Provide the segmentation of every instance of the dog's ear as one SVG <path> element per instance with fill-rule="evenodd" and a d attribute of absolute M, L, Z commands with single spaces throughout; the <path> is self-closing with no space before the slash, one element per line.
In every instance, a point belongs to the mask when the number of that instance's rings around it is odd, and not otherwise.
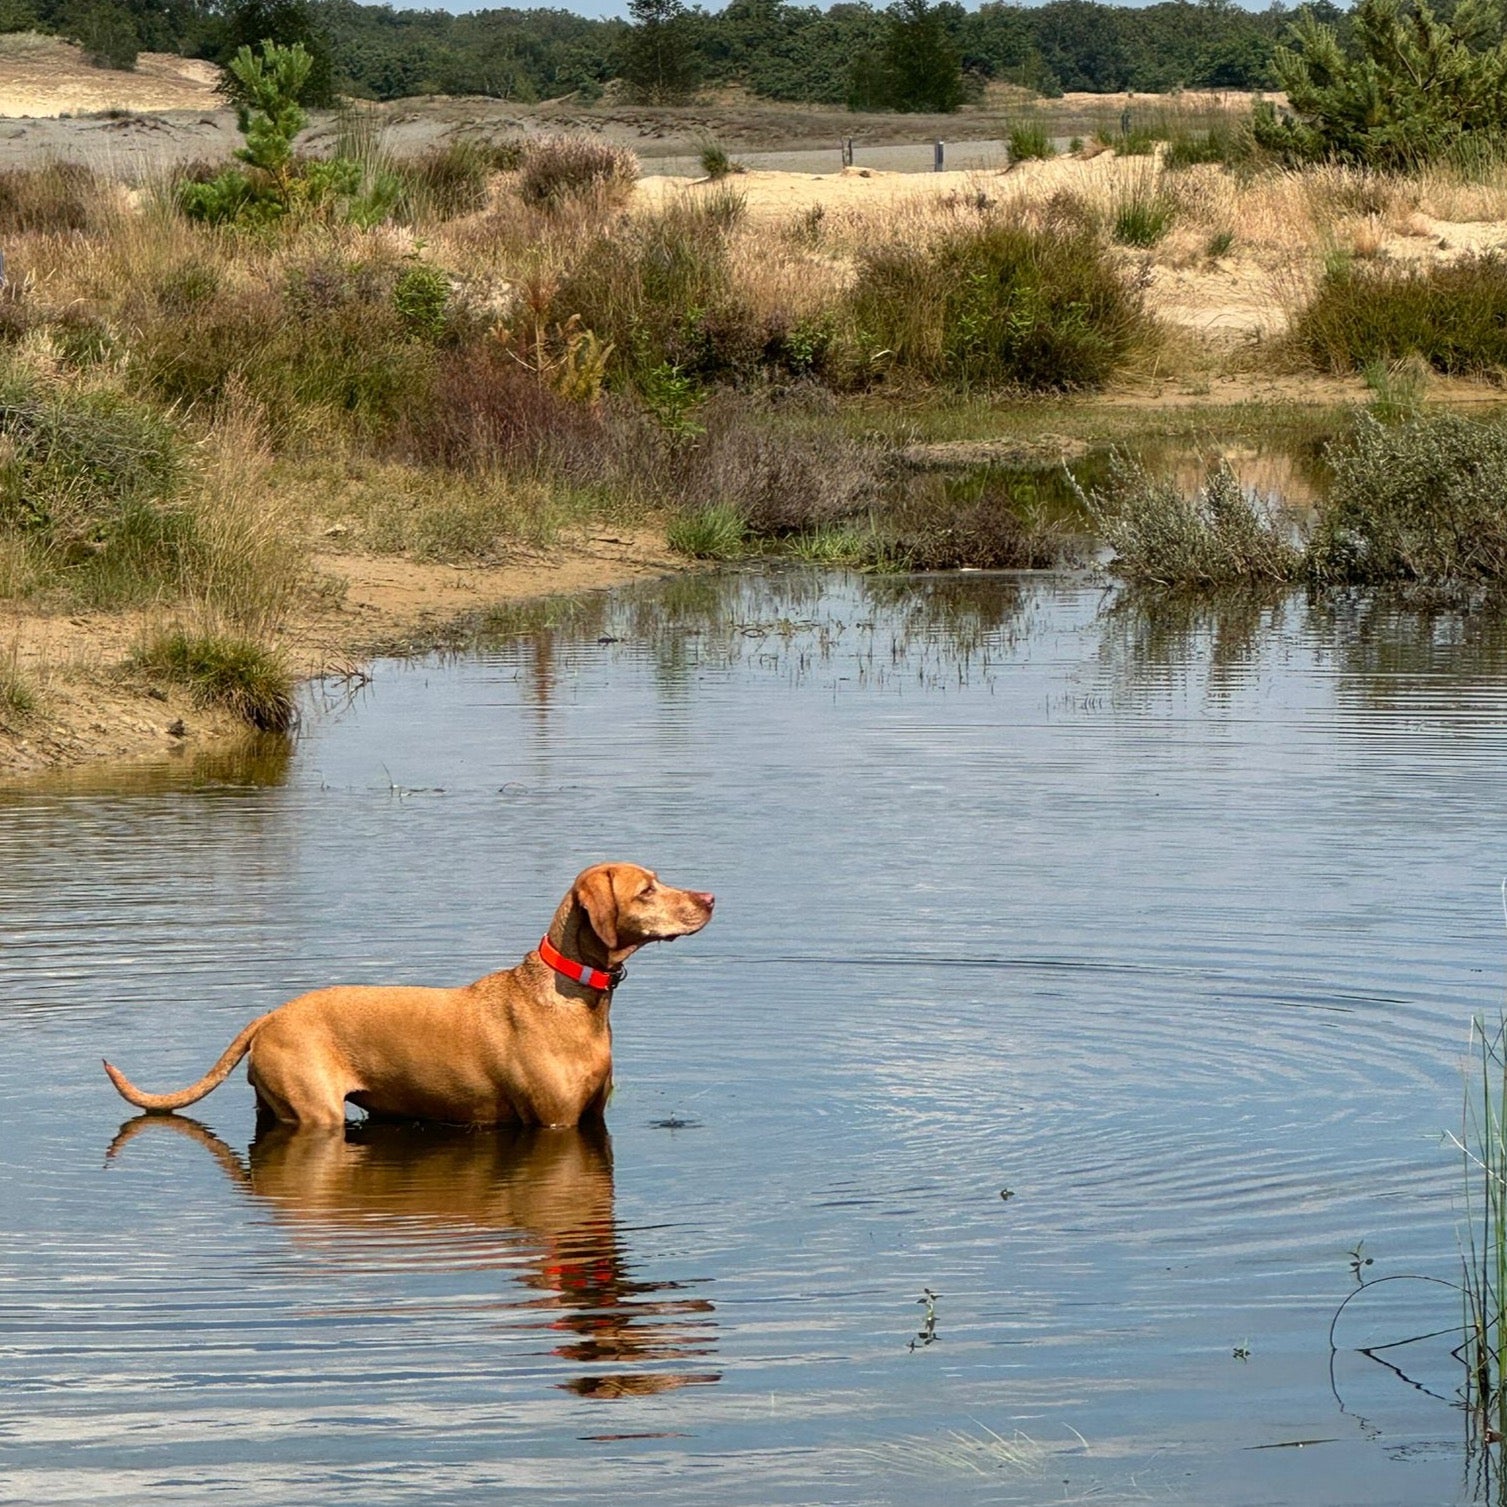
<path fill-rule="evenodd" d="M 578 878 L 574 890 L 575 901 L 584 911 L 593 931 L 609 950 L 616 949 L 619 944 L 617 925 L 617 902 L 612 883 L 612 870 L 605 865 L 587 871 Z"/>

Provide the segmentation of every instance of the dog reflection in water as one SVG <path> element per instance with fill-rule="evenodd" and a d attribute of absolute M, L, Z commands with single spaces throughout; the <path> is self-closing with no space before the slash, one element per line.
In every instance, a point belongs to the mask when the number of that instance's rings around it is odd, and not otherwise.
<path fill-rule="evenodd" d="M 317 1248 L 331 1267 L 354 1268 L 389 1264 L 394 1256 L 407 1265 L 478 1267 L 490 1253 L 538 1295 L 511 1305 L 534 1312 L 555 1340 L 550 1350 L 584 1373 L 559 1385 L 583 1396 L 610 1398 L 644 1395 L 720 1380 L 719 1372 L 685 1370 L 682 1363 L 710 1355 L 714 1344 L 713 1304 L 703 1298 L 676 1296 L 677 1285 L 634 1280 L 616 1230 L 610 1139 L 602 1124 L 565 1129 L 488 1128 L 477 1130 L 371 1121 L 350 1125 L 344 1132 L 277 1125 L 257 1136 L 244 1159 L 204 1125 L 185 1116 L 135 1117 L 124 1124 L 106 1155 L 114 1159 L 136 1135 L 171 1128 L 208 1148 L 234 1183 L 270 1209 L 303 1248 Z"/>

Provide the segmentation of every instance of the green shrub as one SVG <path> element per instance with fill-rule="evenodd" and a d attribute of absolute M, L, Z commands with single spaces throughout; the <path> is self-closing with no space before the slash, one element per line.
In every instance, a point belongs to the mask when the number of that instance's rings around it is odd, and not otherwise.
<path fill-rule="evenodd" d="M 693 200 L 676 200 L 655 213 L 613 227 L 590 243 L 555 290 L 550 307 L 550 321 L 562 325 L 573 316 L 612 348 L 611 373 L 642 389 L 662 369 L 671 366 L 695 383 L 748 377 L 764 365 L 780 332 L 764 328 L 734 288 L 728 258 L 728 237 L 746 209 L 743 196 L 723 188 Z"/>
<path fill-rule="evenodd" d="M 1105 487 L 1085 494 L 1084 500 L 1102 535 L 1115 552 L 1111 570 L 1131 582 L 1166 587 L 1211 587 L 1243 582 L 1286 582 L 1298 577 L 1303 555 L 1285 527 L 1247 494 L 1229 467 L 1222 467 L 1201 491 L 1189 496 L 1171 480 L 1157 480 L 1139 465 L 1117 458 Z"/>
<path fill-rule="evenodd" d="M 194 521 L 176 497 L 180 476 L 179 444 L 169 424 L 156 412 L 108 393 L 39 392 L 13 376 L 0 390 L 0 531 L 12 536 L 29 555 L 34 582 L 62 587 L 70 598 L 94 606 L 141 600 L 156 593 L 165 582 L 176 580 L 194 545 Z"/>
<path fill-rule="evenodd" d="M 185 685 L 200 704 L 222 707 L 261 731 L 289 731 L 296 720 L 293 677 L 277 653 L 254 641 L 225 633 L 192 634 L 180 629 L 160 635 L 137 650 L 132 659 L 136 668 L 148 675 Z"/>
<path fill-rule="evenodd" d="M 1327 458 L 1334 477 L 1310 545 L 1308 567 L 1313 578 L 1326 583 L 1420 582 L 1432 585 L 1494 581 L 1507 577 L 1507 426 L 1499 421 L 1478 422 L 1455 415 L 1417 417 L 1390 427 L 1362 414 L 1349 438 L 1331 447 Z"/>
<path fill-rule="evenodd" d="M 626 199 L 638 177 L 638 158 L 629 149 L 588 137 L 556 136 L 530 140 L 525 146 L 516 190 L 525 202 L 541 208 L 554 208 L 573 198 L 598 195 L 614 202 Z"/>
<path fill-rule="evenodd" d="M 964 387 L 1068 390 L 1102 385 L 1153 332 L 1140 297 L 1090 230 L 1070 224 L 1039 229 L 1001 219 L 988 219 L 976 225 L 949 230 L 924 249 L 902 244 L 877 247 L 861 255 L 859 274 L 847 304 L 847 317 L 870 363 L 880 356 L 895 370 Z"/>
<path fill-rule="evenodd" d="M 45 534 L 52 542 L 90 548 L 103 544 L 134 508 L 159 502 L 172 494 L 179 479 L 178 443 L 169 425 L 153 411 L 106 393 L 60 393 L 43 397 L 13 382 L 0 396 L 0 433 L 9 442 L 0 502 L 0 526 Z"/>
<path fill-rule="evenodd" d="M 450 295 L 449 280 L 442 271 L 431 265 L 415 263 L 404 270 L 397 279 L 392 296 L 394 306 L 404 326 L 411 331 L 427 339 L 436 340 L 445 333 Z"/>
<path fill-rule="evenodd" d="M 330 422 L 350 432 L 370 436 L 386 436 L 397 420 L 426 402 L 433 383 L 436 351 L 429 341 L 416 341 L 395 303 L 396 268 L 322 254 L 292 264 L 281 287 L 263 285 L 228 290 L 188 308 L 160 314 L 141 327 L 129 376 L 138 388 L 163 402 L 212 408 L 237 384 L 264 409 L 280 438 L 296 433 L 312 420 Z"/>
<path fill-rule="evenodd" d="M 1317 365 L 1335 371 L 1359 370 L 1374 362 L 1390 364 L 1416 354 L 1436 370 L 1449 374 L 1478 374 L 1507 369 L 1507 260 L 1495 252 L 1433 267 L 1406 268 L 1383 263 L 1362 265 L 1347 261 L 1329 267 L 1314 298 L 1294 322 L 1292 338 L 1299 350 Z"/>
<path fill-rule="evenodd" d="M 1037 160 L 1055 157 L 1055 149 L 1045 127 L 1039 122 L 1025 122 L 1011 128 L 1008 138 L 1008 148 L 1010 161 Z"/>
<path fill-rule="evenodd" d="M 229 168 L 209 179 L 181 179 L 176 186 L 174 197 L 177 207 L 189 219 L 211 225 L 243 223 L 274 217 L 279 211 L 276 200 L 260 192 L 249 176 L 237 168 Z"/>

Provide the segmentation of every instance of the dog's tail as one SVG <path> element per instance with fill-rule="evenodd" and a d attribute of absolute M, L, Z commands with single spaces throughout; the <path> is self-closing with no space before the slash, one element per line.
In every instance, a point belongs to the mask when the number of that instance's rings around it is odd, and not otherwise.
<path fill-rule="evenodd" d="M 257 1032 L 270 1017 L 270 1012 L 253 1020 L 235 1038 L 207 1074 L 196 1083 L 175 1093 L 153 1094 L 140 1091 L 113 1065 L 105 1060 L 104 1069 L 121 1096 L 134 1105 L 150 1114 L 165 1114 L 181 1109 L 204 1097 L 220 1084 L 247 1053 Z"/>

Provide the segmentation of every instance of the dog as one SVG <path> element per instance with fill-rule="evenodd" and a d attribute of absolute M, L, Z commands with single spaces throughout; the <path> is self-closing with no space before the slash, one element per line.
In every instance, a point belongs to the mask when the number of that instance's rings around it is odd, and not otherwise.
<path fill-rule="evenodd" d="M 375 1117 L 477 1125 L 569 1126 L 601 1117 L 612 1087 L 610 1004 L 626 962 L 642 945 L 697 933 L 711 919 L 714 895 L 662 885 L 652 871 L 627 863 L 605 863 L 583 870 L 558 908 L 544 939 L 516 967 L 490 974 L 465 987 L 345 986 L 321 989 L 296 998 L 247 1024 L 201 1081 L 176 1093 L 152 1094 L 139 1090 L 106 1060 L 104 1069 L 124 1099 L 150 1114 L 170 1114 L 207 1096 L 249 1052 L 248 1077 L 255 1091 L 259 1123 L 342 1128 L 348 1101 Z"/>

